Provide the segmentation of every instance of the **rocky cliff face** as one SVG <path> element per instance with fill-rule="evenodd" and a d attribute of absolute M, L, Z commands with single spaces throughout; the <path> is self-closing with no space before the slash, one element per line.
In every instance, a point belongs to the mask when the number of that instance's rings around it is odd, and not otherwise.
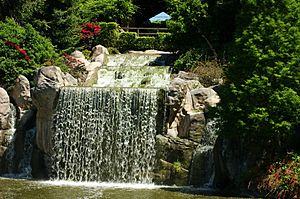
<path fill-rule="evenodd" d="M 209 134 L 213 133 L 206 130 L 207 120 L 205 117 L 205 113 L 208 107 L 216 105 L 220 100 L 216 92 L 211 88 L 204 88 L 198 80 L 197 76 L 193 74 L 181 71 L 178 75 L 176 75 L 170 83 L 167 93 L 167 132 L 157 136 L 157 151 L 158 165 L 155 171 L 155 177 L 156 183 L 174 185 L 189 185 L 202 186 L 208 182 L 213 172 L 213 165 L 209 166 L 210 170 L 208 171 L 204 171 L 209 163 L 213 164 L 212 151 L 215 138 Z M 210 138 L 212 142 L 208 142 L 206 138 Z"/>

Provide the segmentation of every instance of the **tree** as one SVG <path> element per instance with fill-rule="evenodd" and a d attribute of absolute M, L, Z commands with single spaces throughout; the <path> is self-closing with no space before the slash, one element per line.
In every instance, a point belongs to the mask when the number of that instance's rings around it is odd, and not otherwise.
<path fill-rule="evenodd" d="M 256 136 L 257 138 L 278 139 L 284 140 L 296 132 L 300 122 L 300 72 L 299 68 L 300 64 L 300 2 L 297 0 L 267 0 L 263 1 L 253 0 L 244 0 L 242 3 L 242 10 L 239 16 L 239 21 L 240 27 L 237 34 L 233 48 L 234 49 L 232 63 L 227 72 L 227 81 L 221 93 L 220 115 L 222 119 L 220 125 L 220 132 L 227 135 L 238 136 Z"/>
<path fill-rule="evenodd" d="M 232 41 L 235 29 L 235 19 L 236 15 L 239 11 L 239 0 L 182 0 L 168 0 L 168 8 L 172 19 L 168 21 L 168 25 L 173 36 L 173 42 L 176 47 L 185 51 L 194 48 L 206 48 L 211 49 L 211 46 L 217 51 L 222 51 L 224 46 L 228 43 Z M 208 41 L 212 45 L 208 45 Z"/>

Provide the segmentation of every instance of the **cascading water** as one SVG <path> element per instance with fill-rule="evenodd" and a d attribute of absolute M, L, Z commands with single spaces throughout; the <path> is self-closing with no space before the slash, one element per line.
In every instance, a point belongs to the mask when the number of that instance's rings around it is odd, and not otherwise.
<path fill-rule="evenodd" d="M 94 87 L 65 87 L 61 88 L 57 104 L 53 122 L 53 143 L 50 168 L 50 173 L 51 179 L 81 181 L 122 182 L 135 183 L 152 183 L 152 171 L 156 163 L 155 156 L 155 137 L 158 129 L 164 126 L 156 123 L 160 116 L 159 105 L 161 105 L 160 99 L 162 90 L 155 88 L 166 86 L 169 76 L 166 67 L 141 67 L 153 61 L 158 56 L 144 56 L 120 55 L 118 56 L 109 56 L 107 65 L 101 68 L 98 73 L 98 79 Z M 132 64 L 137 65 L 133 67 L 127 67 Z"/>
<path fill-rule="evenodd" d="M 151 183 L 151 171 L 155 163 L 154 157 L 156 152 L 154 148 L 156 129 L 156 116 L 158 111 L 157 102 L 157 89 L 141 89 L 123 88 L 119 89 L 107 88 L 70 88 L 66 87 L 61 89 L 56 114 L 54 120 L 54 130 L 55 134 L 54 139 L 53 153 L 54 161 L 52 169 L 53 174 L 52 177 L 65 180 L 88 181 L 107 181 L 118 182 Z"/>

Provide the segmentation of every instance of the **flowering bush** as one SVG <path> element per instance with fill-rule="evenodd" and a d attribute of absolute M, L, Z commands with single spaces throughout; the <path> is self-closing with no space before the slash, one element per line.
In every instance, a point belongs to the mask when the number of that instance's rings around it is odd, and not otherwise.
<path fill-rule="evenodd" d="M 83 23 L 83 28 L 81 30 L 81 38 L 84 39 L 89 39 L 94 36 L 100 33 L 101 29 L 101 27 L 99 25 L 91 23 L 85 23 L 84 25 Z"/>
<path fill-rule="evenodd" d="M 26 57 L 24 57 L 29 63 L 30 61 L 30 59 L 28 55 L 27 54 L 26 50 L 22 49 L 20 46 L 15 43 L 10 41 L 6 41 L 5 44 L 5 45 L 10 46 L 14 48 Z"/>
<path fill-rule="evenodd" d="M 262 182 L 260 186 L 261 189 L 265 189 L 270 191 L 270 194 L 277 198 L 295 198 L 295 199 L 300 197 L 300 185 L 299 181 L 300 169 L 300 156 L 294 153 L 289 153 L 286 158 L 281 161 L 275 163 L 270 166 L 268 170 L 268 174 L 267 176 Z"/>
<path fill-rule="evenodd" d="M 66 53 L 63 54 L 65 60 L 65 64 L 67 65 L 69 70 L 68 71 L 73 77 L 77 78 L 80 82 L 84 82 L 85 81 L 87 76 L 87 72 L 84 67 L 84 63 L 81 61 L 73 57 Z"/>
<path fill-rule="evenodd" d="M 99 34 L 101 30 L 101 27 L 99 25 L 92 23 L 87 23 L 83 24 L 83 27 L 80 32 L 80 38 L 81 38 L 83 42 L 86 47 L 91 49 L 93 45 L 93 41 L 95 38 L 95 36 Z"/>
<path fill-rule="evenodd" d="M 55 60 L 59 57 L 49 39 L 41 36 L 30 24 L 26 24 L 23 26 L 18 25 L 13 19 L 8 18 L 4 21 L 0 21 L 0 86 L 5 87 L 5 88 L 11 86 L 14 82 L 17 76 L 21 74 L 26 76 L 31 82 L 35 73 L 34 71 L 44 63 L 51 60 Z"/>

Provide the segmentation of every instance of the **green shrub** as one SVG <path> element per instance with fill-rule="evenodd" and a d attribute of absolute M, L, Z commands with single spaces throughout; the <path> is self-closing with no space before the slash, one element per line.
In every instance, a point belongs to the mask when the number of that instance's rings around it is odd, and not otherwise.
<path fill-rule="evenodd" d="M 120 35 L 118 43 L 118 48 L 121 52 L 125 52 L 127 50 L 131 50 L 135 49 L 136 39 L 137 37 L 137 33 L 133 32 L 124 32 L 120 33 Z"/>
<path fill-rule="evenodd" d="M 135 47 L 134 51 L 135 50 L 143 50 L 154 49 L 155 47 L 155 37 L 141 36 L 140 36 L 136 38 Z"/>
<path fill-rule="evenodd" d="M 175 61 L 174 65 L 174 69 L 178 70 L 190 70 L 196 66 L 200 60 L 203 60 L 204 54 L 203 56 L 203 51 L 200 49 L 192 49 L 183 54 Z"/>
<path fill-rule="evenodd" d="M 158 33 L 156 37 L 155 38 L 155 49 L 165 51 L 172 51 L 175 49 L 172 47 L 171 38 L 171 33 Z"/>
<path fill-rule="evenodd" d="M 240 25 L 236 40 L 232 49 L 234 49 L 234 55 L 231 61 L 232 65 L 227 70 L 226 75 L 228 80 L 224 90 L 220 92 L 221 98 L 220 111 L 222 118 L 220 127 L 221 133 L 231 136 L 254 136 L 260 139 L 271 140 L 274 142 L 274 149 L 279 148 L 275 146 L 278 143 L 285 144 L 285 140 L 299 129 L 300 122 L 299 118 L 300 112 L 300 78 L 299 74 L 300 52 L 300 2 L 297 0 L 291 0 L 275 1 L 271 0 L 259 1 L 248 0 L 243 3 L 242 11 L 240 15 Z"/>
<path fill-rule="evenodd" d="M 34 71 L 43 63 L 50 60 L 55 60 L 59 57 L 50 41 L 46 38 L 43 37 L 29 24 L 24 25 L 24 27 L 19 26 L 14 20 L 10 19 L 6 19 L 4 22 L 0 22 L 0 75 L 1 77 L 0 82 L 1 86 L 6 87 L 12 85 L 17 76 L 21 74 L 26 76 L 29 80 L 33 80 Z"/>
<path fill-rule="evenodd" d="M 269 191 L 269 195 L 274 197 L 277 198 L 299 198 L 300 196 L 300 183 L 299 179 L 300 173 L 300 156 L 294 153 L 290 153 L 284 159 L 273 164 L 269 167 L 268 171 L 268 175 L 262 181 L 259 187 L 260 189 Z"/>
<path fill-rule="evenodd" d="M 113 22 L 107 22 L 109 23 L 103 22 L 98 23 L 99 26 L 100 24 L 101 29 L 100 34 L 96 35 L 93 40 L 92 45 L 93 46 L 100 44 L 106 47 L 117 47 L 118 42 L 121 28 L 117 23 Z"/>

